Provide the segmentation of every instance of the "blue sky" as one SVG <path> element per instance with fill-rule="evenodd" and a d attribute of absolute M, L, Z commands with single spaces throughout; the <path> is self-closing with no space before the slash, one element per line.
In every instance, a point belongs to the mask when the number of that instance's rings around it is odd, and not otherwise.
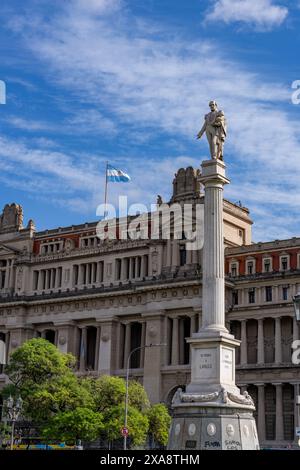
<path fill-rule="evenodd" d="M 225 150 L 225 158 L 231 183 L 226 189 L 225 196 L 248 207 L 254 220 L 253 239 L 259 241 L 300 235 L 299 213 L 300 209 L 300 174 L 299 129 L 300 105 L 291 104 L 292 81 L 300 79 L 299 47 L 300 43 L 300 0 L 67 0 L 63 2 L 55 0 L 2 0 L 0 15 L 0 79 L 5 81 L 7 88 L 7 104 L 0 106 L 0 206 L 13 201 L 24 205 L 25 221 L 33 217 L 38 229 L 48 228 L 96 220 L 96 206 L 103 201 L 105 164 L 106 160 L 132 175 L 132 182 L 128 184 L 109 184 L 110 201 L 116 201 L 117 194 L 127 194 L 131 203 L 154 203 L 159 192 L 165 200 L 170 197 L 174 172 L 182 166 L 197 166 L 209 155 L 206 140 L 196 141 L 195 137 L 202 124 L 210 99 L 216 99 L 228 118 L 228 137 Z"/>

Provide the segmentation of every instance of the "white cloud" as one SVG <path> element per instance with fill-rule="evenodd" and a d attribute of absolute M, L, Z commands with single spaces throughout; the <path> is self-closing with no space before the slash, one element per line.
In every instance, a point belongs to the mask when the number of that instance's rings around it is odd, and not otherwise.
<path fill-rule="evenodd" d="M 208 152 L 206 142 L 196 143 L 195 136 L 200 127 L 210 99 L 216 99 L 224 110 L 228 118 L 229 128 L 225 157 L 232 183 L 226 193 L 235 200 L 240 199 L 240 194 L 244 195 L 243 204 L 255 207 L 261 202 L 271 216 L 277 204 L 283 215 L 300 209 L 299 197 L 286 197 L 282 183 L 288 184 L 288 194 L 297 194 L 300 175 L 300 159 L 296 157 L 299 146 L 298 121 L 282 106 L 290 102 L 290 90 L 266 77 L 258 75 L 236 61 L 228 59 L 228 51 L 222 51 L 221 45 L 213 45 L 203 40 L 199 43 L 191 43 L 168 31 L 158 35 L 152 25 L 143 30 L 120 12 L 108 19 L 83 13 L 82 9 L 69 8 L 63 16 L 55 16 L 47 25 L 42 19 L 35 21 L 33 27 L 29 21 L 24 31 L 24 42 L 46 65 L 45 69 L 51 78 L 55 77 L 57 84 L 77 94 L 86 107 L 106 110 L 120 129 L 125 124 L 128 131 L 126 137 L 129 144 L 132 132 L 134 141 L 136 133 L 148 135 L 150 129 L 164 134 L 165 139 L 180 138 L 182 146 L 188 138 L 190 146 L 194 141 L 199 151 L 199 158 L 161 156 L 157 159 L 151 157 L 151 150 L 148 144 L 143 156 L 136 158 L 134 152 L 119 160 L 133 177 L 134 184 L 122 187 L 134 202 L 153 202 L 156 194 L 166 187 L 165 197 L 169 196 L 174 171 L 181 165 L 198 165 Z M 66 175 L 64 180 L 74 188 L 79 187 L 88 193 L 93 205 L 99 198 L 97 191 L 91 191 L 90 181 L 94 181 L 94 171 L 98 174 L 100 166 L 93 159 L 89 169 L 84 168 L 84 157 L 76 160 L 63 155 L 61 159 L 51 153 L 48 167 L 50 175 Z M 97 112 L 89 116 L 91 122 L 101 122 L 103 116 Z M 257 223 L 261 234 L 267 224 L 261 217 Z M 74 119 L 84 124 L 85 118 L 80 116 Z M 266 231 L 263 239 L 271 238 L 270 232 Z M 57 163 L 58 173 L 53 168 Z M 28 147 L 26 155 L 31 154 Z"/>
<path fill-rule="evenodd" d="M 260 29 L 269 29 L 281 25 L 288 15 L 288 8 L 274 4 L 273 0 L 215 0 L 211 11 L 207 12 L 206 19 L 208 21 L 223 22 L 228 24 L 234 22 L 238 22 L 247 23 L 255 26 Z"/>

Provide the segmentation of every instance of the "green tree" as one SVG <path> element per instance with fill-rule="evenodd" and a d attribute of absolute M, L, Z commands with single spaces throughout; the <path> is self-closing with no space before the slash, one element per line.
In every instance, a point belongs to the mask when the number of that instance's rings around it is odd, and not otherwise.
<path fill-rule="evenodd" d="M 167 407 L 163 404 L 156 404 L 152 406 L 148 412 L 149 426 L 149 432 L 153 435 L 156 442 L 164 446 L 167 445 L 169 433 L 169 430 L 171 422 L 171 417 L 169 414 Z"/>
<path fill-rule="evenodd" d="M 80 439 L 81 440 L 91 441 L 96 439 L 100 434 L 103 428 L 102 415 L 93 411 L 88 408 L 79 408 L 79 407 L 74 410 L 69 411 L 59 412 L 52 417 L 44 428 L 43 431 L 43 436 L 49 440 L 57 439 L 63 441 L 75 442 Z"/>
<path fill-rule="evenodd" d="M 75 358 L 70 354 L 63 354 L 52 344 L 48 341 L 41 338 L 35 338 L 26 342 L 12 353 L 9 364 L 5 370 L 11 381 L 17 387 L 21 386 L 25 389 L 28 384 L 29 388 L 33 384 L 37 385 L 56 377 L 63 376 L 71 370 L 75 363 Z"/>
<path fill-rule="evenodd" d="M 107 376 L 103 376 L 98 379 L 87 379 L 86 384 L 93 396 L 96 410 L 102 413 L 105 426 L 104 435 L 110 441 L 120 439 L 121 435 L 121 429 L 124 425 L 125 407 L 126 383 L 124 379 L 117 377 Z M 127 420 L 130 437 L 134 445 L 142 445 L 146 440 L 149 424 L 147 413 L 150 408 L 150 404 L 145 390 L 139 382 L 133 380 L 128 383 L 128 411 Z"/>

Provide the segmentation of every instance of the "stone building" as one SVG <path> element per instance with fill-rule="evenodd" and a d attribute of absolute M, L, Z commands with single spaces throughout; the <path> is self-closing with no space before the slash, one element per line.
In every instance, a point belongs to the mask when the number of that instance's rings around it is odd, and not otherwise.
<path fill-rule="evenodd" d="M 184 387 L 190 380 L 190 351 L 185 339 L 198 329 L 201 322 L 201 251 L 186 250 L 188 239 L 176 232 L 175 215 L 171 214 L 171 238 L 120 239 L 127 220 L 116 221 L 118 238 L 114 240 L 100 240 L 96 235 L 97 222 L 36 232 L 32 219 L 24 228 L 22 207 L 17 204 L 6 205 L 0 218 L 0 338 L 5 342 L 7 356 L 29 338 L 41 336 L 55 344 L 63 352 L 72 352 L 77 358 L 78 373 L 94 376 L 101 374 L 126 375 L 126 360 L 131 350 L 153 343 L 164 346 L 141 348 L 131 357 L 130 376 L 142 381 L 152 402 L 164 401 L 169 404 L 178 386 Z M 226 305 L 228 326 L 242 342 L 237 358 L 237 384 L 248 389 L 256 401 L 258 428 L 262 446 L 280 445 L 293 442 L 296 419 L 295 397 L 298 393 L 299 371 L 291 362 L 291 341 L 298 338 L 298 327 L 293 317 L 292 295 L 297 291 L 300 268 L 300 239 L 252 244 L 251 231 L 252 224 L 248 209 L 224 200 L 224 230 L 226 253 Z M 198 180 L 199 172 L 190 167 L 177 171 L 173 183 L 173 194 L 169 203 L 203 205 L 204 199 Z M 136 224 L 137 231 L 149 230 L 149 213 L 142 224 Z M 6 383 L 4 368 L 0 366 L 0 387 Z M 138 216 L 129 218 L 133 223 Z"/>

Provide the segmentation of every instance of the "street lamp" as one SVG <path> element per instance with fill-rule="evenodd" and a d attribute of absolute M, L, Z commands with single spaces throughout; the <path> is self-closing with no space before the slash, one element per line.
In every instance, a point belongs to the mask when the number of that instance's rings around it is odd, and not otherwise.
<path fill-rule="evenodd" d="M 126 384 L 125 405 L 125 413 L 124 424 L 123 433 L 124 439 L 123 446 L 124 450 L 127 450 L 127 438 L 128 432 L 127 428 L 128 406 L 128 399 L 129 383 L 129 379 L 130 361 L 131 357 L 136 351 L 144 349 L 153 347 L 166 346 L 166 344 L 152 344 L 151 342 L 151 344 L 138 347 L 134 348 L 129 354 L 127 359 L 126 380 Z"/>
<path fill-rule="evenodd" d="M 4 401 L 4 403 L 5 409 L 8 415 L 9 420 L 12 422 L 11 433 L 11 437 L 10 450 L 13 450 L 14 436 L 14 431 L 15 423 L 19 417 L 20 413 L 21 413 L 23 401 L 21 397 L 19 396 L 15 402 L 13 398 L 10 394 L 9 398 Z"/>

